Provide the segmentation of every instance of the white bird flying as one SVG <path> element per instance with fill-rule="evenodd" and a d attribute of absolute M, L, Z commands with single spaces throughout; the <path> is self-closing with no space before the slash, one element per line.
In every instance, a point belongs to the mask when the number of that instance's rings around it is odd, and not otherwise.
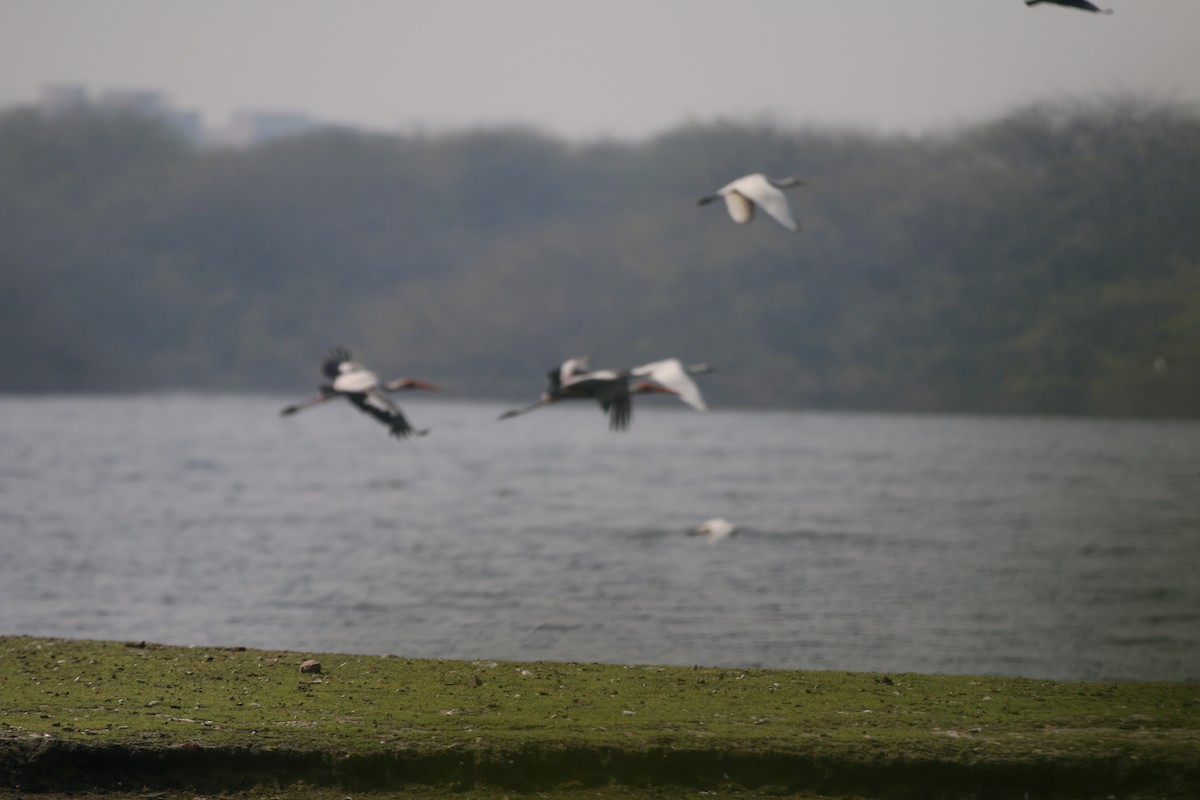
<path fill-rule="evenodd" d="M 794 232 L 798 232 L 800 227 L 793 215 L 786 197 L 781 189 L 803 185 L 803 181 L 794 177 L 770 179 L 759 172 L 738 179 L 721 188 L 714 194 L 701 198 L 697 203 L 704 205 L 723 198 L 731 218 L 738 224 L 745 224 L 753 219 L 756 206 L 761 208 L 783 226 Z"/>
<path fill-rule="evenodd" d="M 503 420 L 545 407 L 561 400 L 578 399 L 594 399 L 609 417 L 611 431 L 627 430 L 632 414 L 632 395 L 654 393 L 675 395 L 699 410 L 707 408 L 688 372 L 709 372 L 714 370 L 706 365 L 686 367 L 677 359 L 669 359 L 629 369 L 590 370 L 588 356 L 567 359 L 562 365 L 548 372 L 549 384 L 538 401 L 525 407 L 504 412 L 499 418 Z M 647 378 L 634 383 L 630 384 L 633 378 Z"/>
<path fill-rule="evenodd" d="M 330 379 L 329 383 L 319 386 L 317 395 L 309 399 L 283 408 L 280 413 L 286 417 L 339 396 L 344 397 L 361 411 L 374 417 L 387 426 L 392 435 L 402 439 L 411 435 L 424 435 L 429 431 L 413 429 L 395 403 L 388 397 L 387 392 L 414 389 L 441 391 L 437 386 L 410 378 L 401 378 L 382 384 L 375 374 L 353 360 L 349 351 L 339 347 L 334 349 L 323 363 L 322 372 Z"/>

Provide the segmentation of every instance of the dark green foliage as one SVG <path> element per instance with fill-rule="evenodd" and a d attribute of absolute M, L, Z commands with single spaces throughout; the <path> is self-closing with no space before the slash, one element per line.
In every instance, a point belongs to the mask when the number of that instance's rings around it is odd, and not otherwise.
<path fill-rule="evenodd" d="M 241 151 L 192 149 L 140 118 L 85 115 L 49 120 L 23 109 L 0 116 L 0 337 L 0 390 L 296 389 L 315 382 L 318 358 L 333 344 L 347 344 L 381 372 L 420 375 L 461 395 L 522 399 L 539 390 L 544 371 L 567 356 L 590 354 L 599 366 L 639 363 L 671 355 L 714 363 L 737 375 L 705 387 L 715 405 L 954 411 L 1193 416 L 1200 412 L 1200 116 L 1187 109 L 1122 100 L 1104 104 L 1035 106 L 962 131 L 917 139 L 849 131 L 723 124 L 685 127 L 642 143 L 572 145 L 518 128 L 427 137 L 328 132 Z M 766 219 L 738 228 L 718 205 L 698 209 L 694 200 L 748 171 L 802 175 L 809 185 L 789 193 L 804 233 L 793 237 Z"/>

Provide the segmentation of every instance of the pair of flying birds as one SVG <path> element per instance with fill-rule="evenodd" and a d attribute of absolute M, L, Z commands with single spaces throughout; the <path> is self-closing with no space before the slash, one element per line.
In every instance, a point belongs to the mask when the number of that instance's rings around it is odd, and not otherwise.
<path fill-rule="evenodd" d="M 590 370 L 587 357 L 569 359 L 548 373 L 549 385 L 537 402 L 525 407 L 504 412 L 499 419 L 511 418 L 564 400 L 579 399 L 594 399 L 609 418 L 610 430 L 621 431 L 628 427 L 632 414 L 632 395 L 653 393 L 673 395 L 697 410 L 706 410 L 707 406 L 690 375 L 715 371 L 705 364 L 686 366 L 677 359 L 667 359 L 628 369 Z M 348 350 L 338 348 L 332 351 L 321 367 L 329 382 L 320 386 L 315 396 L 282 409 L 281 414 L 287 416 L 341 396 L 361 411 L 385 424 L 393 436 L 404 439 L 411 435 L 425 435 L 428 431 L 413 428 L 389 393 L 410 389 L 438 391 L 438 386 L 410 378 L 381 382 L 375 374 L 353 359 Z"/>

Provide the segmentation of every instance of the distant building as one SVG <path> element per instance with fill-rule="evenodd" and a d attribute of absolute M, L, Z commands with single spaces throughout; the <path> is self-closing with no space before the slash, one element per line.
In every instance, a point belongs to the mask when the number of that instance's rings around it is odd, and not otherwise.
<path fill-rule="evenodd" d="M 224 136 L 224 143 L 238 147 L 247 147 L 283 138 L 312 132 L 328 126 L 302 113 L 278 111 L 240 111 L 234 114 Z"/>
<path fill-rule="evenodd" d="M 161 120 L 191 143 L 198 145 L 205 143 L 205 133 L 201 117 L 198 112 L 173 109 L 164 95 L 156 91 L 124 89 L 125 90 L 110 90 L 100 93 L 94 106 L 101 111 L 124 113 L 134 113 Z"/>
<path fill-rule="evenodd" d="M 177 110 L 172 110 L 165 113 L 163 117 L 167 124 L 180 134 L 188 141 L 195 145 L 203 145 L 207 143 L 207 137 L 202 118 L 198 112 Z"/>
<path fill-rule="evenodd" d="M 142 89 L 106 89 L 92 97 L 83 85 L 63 83 L 42 86 L 38 104 L 39 112 L 48 117 L 58 117 L 83 111 L 118 113 L 133 113 L 163 121 L 190 142 L 198 146 L 217 145 L 248 147 L 283 138 L 307 133 L 329 127 L 305 114 L 296 112 L 251 110 L 237 112 L 223 129 L 207 130 L 199 113 L 175 108 L 162 92 Z"/>
<path fill-rule="evenodd" d="M 98 109 L 103 111 L 139 113 L 151 117 L 162 117 L 166 115 L 166 101 L 161 93 L 152 91 L 127 89 L 107 90 L 99 94 L 95 104 Z"/>

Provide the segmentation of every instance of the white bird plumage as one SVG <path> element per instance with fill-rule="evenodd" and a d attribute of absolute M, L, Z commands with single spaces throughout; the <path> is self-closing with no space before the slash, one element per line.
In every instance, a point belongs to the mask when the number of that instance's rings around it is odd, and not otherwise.
<path fill-rule="evenodd" d="M 690 378 L 690 374 L 712 373 L 714 369 L 706 364 L 701 364 L 686 366 L 677 358 L 671 358 L 633 368 L 630 372 L 634 376 L 645 377 L 673 391 L 684 402 L 699 411 L 706 411 L 708 408 L 695 382 Z"/>
<path fill-rule="evenodd" d="M 793 215 L 787 199 L 782 189 L 803 185 L 803 181 L 794 177 L 771 179 L 760 173 L 754 173 L 740 178 L 726 185 L 713 194 L 700 199 L 697 203 L 704 205 L 723 198 L 729 214 L 737 224 L 749 223 L 753 218 L 756 207 L 760 207 L 780 224 L 794 232 L 798 232 L 800 227 Z"/>
<path fill-rule="evenodd" d="M 721 540 L 737 534 L 739 530 L 736 526 L 723 517 L 718 517 L 707 520 L 699 526 L 690 532 L 694 535 L 698 535 L 705 536 L 709 542 L 713 542 Z"/>

